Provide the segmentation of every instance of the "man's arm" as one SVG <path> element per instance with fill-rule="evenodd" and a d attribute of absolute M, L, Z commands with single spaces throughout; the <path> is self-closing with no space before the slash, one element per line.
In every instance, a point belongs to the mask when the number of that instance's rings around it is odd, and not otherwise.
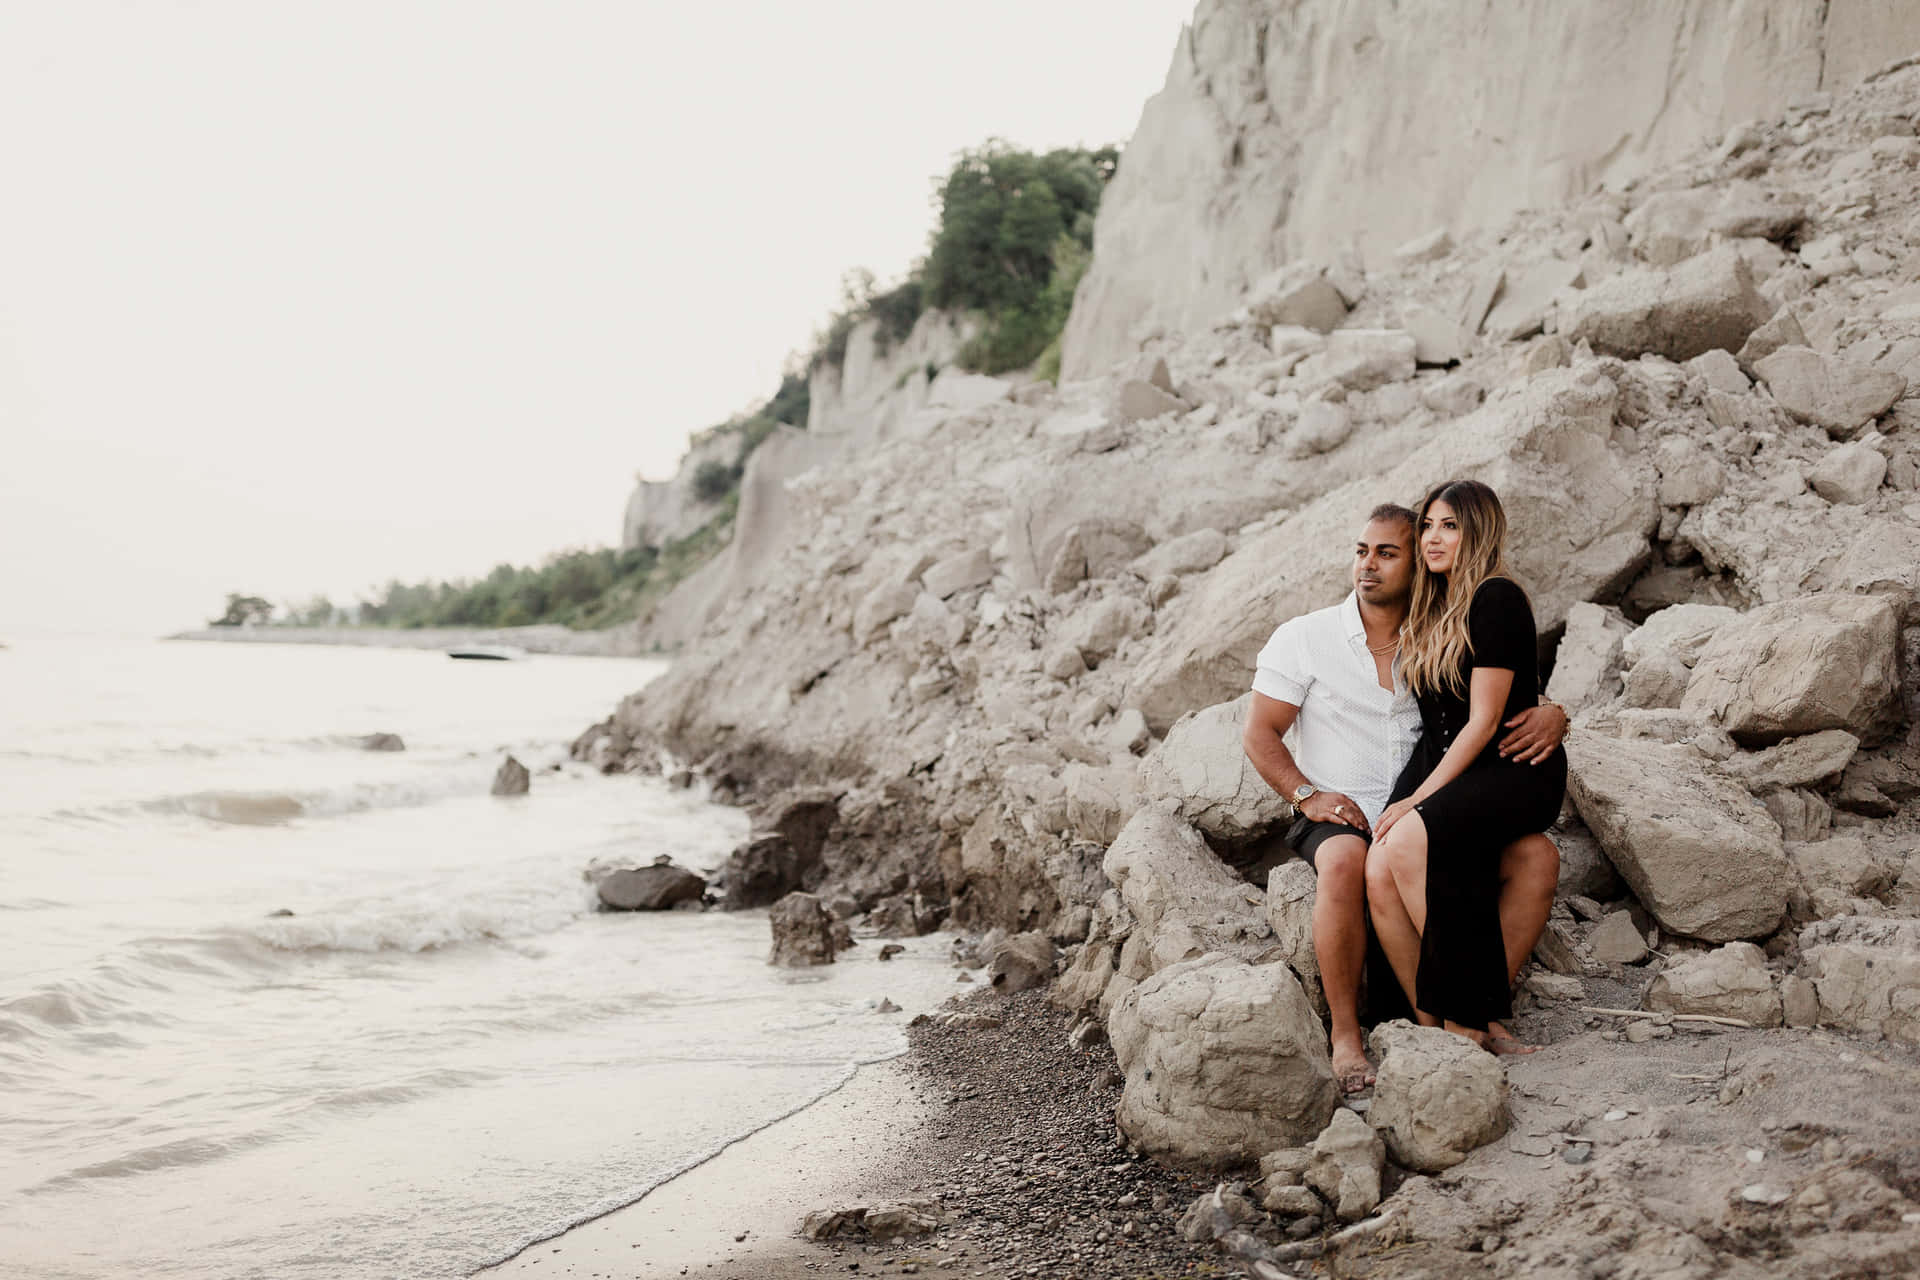
<path fill-rule="evenodd" d="M 1509 731 L 1500 741 L 1499 752 L 1503 758 L 1514 758 L 1525 763 L 1536 764 L 1550 756 L 1560 745 L 1566 735 L 1569 723 L 1565 710 L 1556 703 L 1546 702 L 1529 709 L 1504 722 Z"/>
<path fill-rule="evenodd" d="M 1298 767 L 1282 738 L 1299 715 L 1299 706 L 1254 692 L 1243 736 L 1243 747 L 1248 758 L 1262 778 L 1284 798 L 1290 798 L 1298 788 L 1310 781 Z M 1364 813 L 1352 799 L 1338 792 L 1319 790 L 1296 808 L 1314 821 L 1343 823 L 1366 831 L 1368 824 Z"/>

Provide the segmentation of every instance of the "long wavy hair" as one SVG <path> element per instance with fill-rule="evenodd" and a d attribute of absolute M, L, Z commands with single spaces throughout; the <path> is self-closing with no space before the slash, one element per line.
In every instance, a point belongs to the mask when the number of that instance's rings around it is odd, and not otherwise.
<path fill-rule="evenodd" d="M 1469 610 L 1477 588 L 1489 578 L 1514 579 L 1503 554 L 1508 522 L 1495 490 L 1476 480 L 1458 479 L 1444 482 L 1430 491 L 1417 509 L 1413 584 L 1408 614 L 1402 628 L 1401 665 L 1408 683 L 1417 693 L 1449 692 L 1462 697 L 1467 693 L 1464 669 L 1472 648 L 1467 627 Z M 1452 568 L 1447 574 L 1432 573 L 1419 551 L 1430 510 L 1436 502 L 1445 502 L 1454 512 L 1461 534 Z"/>

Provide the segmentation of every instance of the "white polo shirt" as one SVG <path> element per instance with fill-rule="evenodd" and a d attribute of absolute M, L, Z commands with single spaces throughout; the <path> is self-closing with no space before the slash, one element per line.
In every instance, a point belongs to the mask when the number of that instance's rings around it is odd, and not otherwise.
<path fill-rule="evenodd" d="M 1255 692 L 1299 707 L 1299 715 L 1284 739 L 1299 768 L 1317 788 L 1342 792 L 1357 802 L 1372 823 L 1384 808 L 1421 732 L 1420 711 L 1395 662 L 1393 692 L 1381 689 L 1354 593 L 1340 604 L 1291 619 L 1277 628 L 1258 656 L 1253 686 Z"/>

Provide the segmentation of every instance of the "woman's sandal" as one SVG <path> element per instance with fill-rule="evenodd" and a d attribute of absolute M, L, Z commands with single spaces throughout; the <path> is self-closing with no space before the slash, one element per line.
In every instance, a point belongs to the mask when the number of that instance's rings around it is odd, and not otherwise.
<path fill-rule="evenodd" d="M 1338 1081 L 1343 1096 L 1351 1097 L 1364 1092 L 1374 1085 L 1375 1079 L 1372 1067 L 1355 1067 L 1347 1070 L 1340 1074 Z"/>

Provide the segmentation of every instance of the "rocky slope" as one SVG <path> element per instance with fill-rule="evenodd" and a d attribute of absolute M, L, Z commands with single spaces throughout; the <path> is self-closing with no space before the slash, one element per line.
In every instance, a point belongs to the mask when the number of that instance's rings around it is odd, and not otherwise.
<path fill-rule="evenodd" d="M 1619 0 L 1602 6 L 1521 0 L 1381 5 L 1324 0 L 1202 0 L 1180 40 L 1163 90 L 1148 103 L 1098 216 L 1095 265 L 1082 285 L 1065 343 L 1065 375 L 1091 377 L 1131 350 L 1134 339 L 1155 327 L 1192 333 L 1223 313 L 1252 281 L 1288 260 L 1350 261 L 1380 270 L 1395 245 L 1438 226 L 1464 232 L 1496 225 L 1523 208 L 1552 207 L 1644 175 L 1739 122 L 1776 113 L 1804 94 L 1848 90 L 1895 53 L 1920 48 L 1920 8 L 1893 0 L 1800 0 L 1731 4 L 1710 0 Z"/>
<path fill-rule="evenodd" d="M 1268 1205 L 1308 1208 L 1292 1153 L 1326 1138 L 1333 1100 L 1309 941 L 1312 877 L 1296 862 L 1245 879 L 1232 866 L 1265 867 L 1284 808 L 1241 759 L 1238 707 L 1258 645 L 1278 622 L 1341 597 L 1349 539 L 1367 509 L 1460 473 L 1487 479 L 1508 504 L 1514 565 L 1534 595 L 1555 696 L 1576 710 L 1560 902 L 1526 990 L 1534 1008 L 1646 1000 L 1624 1036 L 1571 1019 L 1559 1052 L 1601 1062 L 1701 1017 L 1739 1020 L 1748 1075 L 1722 1065 L 1720 1106 L 1750 1095 L 1752 1118 L 1807 1092 L 1811 1026 L 1878 1070 L 1900 1109 L 1864 1113 L 1788 1186 L 1758 1181 L 1688 1199 L 1643 1173 L 1666 1131 L 1638 1130 L 1605 1163 L 1612 1177 L 1502 1215 L 1519 1182 L 1489 1172 L 1559 1155 L 1563 1137 L 1623 1122 L 1555 1092 L 1570 1124 L 1508 1094 L 1509 1083 L 1416 1038 L 1379 1042 L 1410 1082 L 1457 1070 L 1473 1123 L 1414 1087 L 1375 1101 L 1394 1168 L 1448 1171 L 1410 1182 L 1387 1203 L 1416 1236 L 1523 1221 L 1532 1246 L 1485 1262 L 1521 1274 L 1901 1274 L 1920 1264 L 1920 1152 L 1894 1130 L 1920 1079 L 1920 596 L 1920 84 L 1920 67 L 1896 66 L 1841 97 L 1818 96 L 1720 136 L 1622 190 L 1519 216 L 1498 233 L 1422 234 L 1375 271 L 1297 264 L 1258 281 L 1206 322 L 1152 337 L 1119 367 L 1053 388 L 970 379 L 905 434 L 781 484 L 749 588 L 726 594 L 689 655 L 576 745 L 607 769 L 657 767 L 663 751 L 697 765 L 721 795 L 768 804 L 798 784 L 824 784 L 836 812 L 828 839 L 799 858 L 774 833 L 743 850 L 736 877 L 778 865 L 791 883 L 888 932 L 955 925 L 1043 933 L 1065 947 L 1056 999 L 1099 1016 L 1126 1074 L 1117 1116 L 1130 1143 L 1161 1160 L 1219 1169 L 1267 1159 Z M 1667 1156 L 1696 1181 L 1727 1155 L 1727 1129 L 1695 1129 L 1680 1110 Z M 1612 1271 L 1583 1270 L 1570 1222 L 1586 1235 L 1619 1229 Z M 1532 1115 L 1522 1146 L 1480 1146 Z"/>

